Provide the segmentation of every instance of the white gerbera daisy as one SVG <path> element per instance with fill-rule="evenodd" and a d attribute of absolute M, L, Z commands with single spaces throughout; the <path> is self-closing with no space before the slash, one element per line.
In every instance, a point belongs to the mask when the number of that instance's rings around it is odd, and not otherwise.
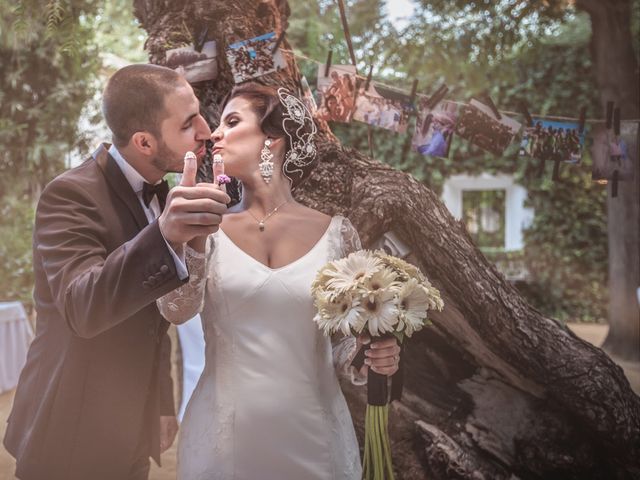
<path fill-rule="evenodd" d="M 336 271 L 336 267 L 335 262 L 330 262 L 318 272 L 312 284 L 312 295 L 322 295 L 326 291 L 327 287 L 327 283 L 332 277 L 332 276 Z"/>
<path fill-rule="evenodd" d="M 380 290 L 390 290 L 397 289 L 401 285 L 396 274 L 392 269 L 384 267 L 372 275 L 369 279 L 364 282 L 362 290 L 374 294 Z"/>
<path fill-rule="evenodd" d="M 382 267 L 380 260 L 374 257 L 370 252 L 364 251 L 359 251 L 351 254 L 344 258 L 334 262 L 336 267 L 336 271 L 328 271 L 327 274 L 330 278 L 327 282 L 328 287 L 338 292 L 343 292 L 355 288 L 360 284 L 368 279 Z"/>
<path fill-rule="evenodd" d="M 398 321 L 398 310 L 394 299 L 395 295 L 392 290 L 378 290 L 377 292 L 368 294 L 361 298 L 363 313 L 369 332 L 373 336 L 378 336 L 393 330 Z"/>
<path fill-rule="evenodd" d="M 420 281 L 425 281 L 426 279 L 420 270 L 414 265 L 409 263 L 402 259 L 385 253 L 385 252 L 381 250 L 376 252 L 376 255 L 380 258 L 385 265 L 397 271 L 398 273 L 406 275 L 407 278 L 415 278 Z"/>
<path fill-rule="evenodd" d="M 361 331 L 365 322 L 362 316 L 363 309 L 358 300 L 347 293 L 336 298 L 328 294 L 322 297 L 317 299 L 316 305 L 318 309 L 318 313 L 314 318 L 314 320 L 324 332 L 326 336 L 332 334 L 339 330 L 346 335 L 350 335 L 355 331 Z"/>
<path fill-rule="evenodd" d="M 409 337 L 416 331 L 420 330 L 424 326 L 427 316 L 428 309 L 432 308 L 433 303 L 426 289 L 415 279 L 411 278 L 398 290 L 398 304 L 400 320 L 398 326 L 398 331 L 403 331 Z"/>
<path fill-rule="evenodd" d="M 429 298 L 430 305 L 429 309 L 435 310 L 442 311 L 444 306 L 443 300 L 441 298 L 440 293 L 437 289 L 427 282 L 427 284 L 423 284 L 423 289 L 424 287 L 426 293 Z"/>

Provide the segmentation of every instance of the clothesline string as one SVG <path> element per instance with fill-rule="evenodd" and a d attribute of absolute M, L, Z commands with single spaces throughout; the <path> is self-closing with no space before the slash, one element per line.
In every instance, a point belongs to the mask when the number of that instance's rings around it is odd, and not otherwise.
<path fill-rule="evenodd" d="M 574 117 L 545 115 L 539 114 L 529 114 L 533 117 L 542 119 L 572 121 L 578 122 L 581 119 Z M 336 65 L 331 65 L 331 68 L 344 72 L 366 81 L 366 77 L 360 75 L 353 72 L 350 68 L 352 66 Z M 290 54 L 297 58 L 309 61 L 321 65 L 323 63 L 301 54 L 296 53 L 292 50 L 285 49 L 281 49 L 281 52 Z M 375 83 L 391 90 L 393 90 L 399 93 L 407 94 L 407 91 L 385 84 L 381 82 L 375 81 Z M 587 118 L 584 123 L 605 123 L 606 119 Z M 523 112 L 516 112 L 503 110 L 499 110 L 500 114 L 515 115 L 523 115 Z M 446 100 L 452 103 L 459 105 L 467 105 L 466 103 L 458 101 Z M 416 96 L 428 99 L 429 95 L 418 93 L 416 93 Z M 629 120 L 623 119 L 623 121 L 630 122 L 640 122 L 640 119 L 633 119 Z"/>

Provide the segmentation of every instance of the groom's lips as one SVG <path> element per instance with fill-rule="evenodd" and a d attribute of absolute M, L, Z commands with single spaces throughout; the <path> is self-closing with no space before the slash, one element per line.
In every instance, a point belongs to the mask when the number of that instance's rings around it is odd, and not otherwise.
<path fill-rule="evenodd" d="M 206 146 L 204 145 L 202 145 L 195 153 L 197 157 L 203 157 L 206 153 Z"/>

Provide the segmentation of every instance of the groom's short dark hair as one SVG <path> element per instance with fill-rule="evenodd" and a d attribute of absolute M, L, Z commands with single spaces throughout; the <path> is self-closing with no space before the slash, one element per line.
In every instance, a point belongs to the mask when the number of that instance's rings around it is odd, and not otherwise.
<path fill-rule="evenodd" d="M 146 64 L 134 64 L 122 68 L 112 75 L 108 82 L 103 94 L 102 111 L 107 124 L 113 135 L 113 143 L 118 147 L 126 146 L 135 132 L 148 131 L 158 138 L 160 135 L 160 123 L 166 118 L 165 103 L 165 97 L 183 82 L 184 78 L 174 71 L 168 68 L 156 65 Z"/>

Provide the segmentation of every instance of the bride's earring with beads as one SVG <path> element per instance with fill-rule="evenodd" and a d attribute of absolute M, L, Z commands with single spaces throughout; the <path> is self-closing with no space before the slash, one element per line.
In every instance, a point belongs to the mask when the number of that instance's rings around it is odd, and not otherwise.
<path fill-rule="evenodd" d="M 272 160 L 274 156 L 270 149 L 271 143 L 271 139 L 267 138 L 264 143 L 264 145 L 260 153 L 261 161 L 259 165 L 261 175 L 265 183 L 269 184 L 273 175 L 274 168 L 274 164 Z"/>

